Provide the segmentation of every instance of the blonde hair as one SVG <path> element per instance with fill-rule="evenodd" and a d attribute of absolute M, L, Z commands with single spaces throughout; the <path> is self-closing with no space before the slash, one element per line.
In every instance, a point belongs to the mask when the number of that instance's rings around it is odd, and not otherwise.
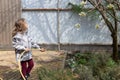
<path fill-rule="evenodd" d="M 26 31 L 25 19 L 23 18 L 18 19 L 15 23 L 14 28 L 12 32 L 12 37 L 16 35 L 18 31 L 19 32 L 24 33 L 25 29 Z"/>

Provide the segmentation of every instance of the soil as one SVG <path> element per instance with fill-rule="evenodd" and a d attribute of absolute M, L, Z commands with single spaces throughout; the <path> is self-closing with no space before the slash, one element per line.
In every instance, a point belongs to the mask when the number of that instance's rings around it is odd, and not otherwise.
<path fill-rule="evenodd" d="M 62 58 L 60 54 L 58 51 L 47 51 L 43 52 L 37 51 L 33 51 L 33 58 L 35 65 L 33 69 L 32 68 L 31 77 L 27 80 L 39 80 L 37 73 L 37 68 L 41 67 L 42 66 L 50 68 L 54 68 L 57 67 L 61 68 L 63 64 L 62 65 L 63 61 L 63 58 L 62 60 L 63 56 Z M 18 69 L 18 65 L 15 58 L 15 54 L 14 51 L 0 51 L 0 80 L 19 80 L 20 76 L 19 70 Z"/>

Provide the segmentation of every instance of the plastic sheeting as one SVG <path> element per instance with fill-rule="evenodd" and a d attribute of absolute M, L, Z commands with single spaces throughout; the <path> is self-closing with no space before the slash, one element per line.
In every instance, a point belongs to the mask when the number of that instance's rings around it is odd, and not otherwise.
<path fill-rule="evenodd" d="M 78 16 L 80 15 L 74 14 L 70 11 L 63 11 L 65 12 L 60 12 L 60 31 L 60 43 L 66 43 L 83 44 L 96 44 L 94 43 L 107 44 L 112 43 L 111 36 L 110 38 L 110 33 L 108 29 L 104 24 L 103 21 L 93 20 L 89 19 L 91 18 L 83 17 Z M 47 44 L 55 43 L 55 45 L 58 41 L 57 40 L 57 12 L 51 11 L 49 12 L 45 11 L 39 12 L 41 11 L 33 12 L 35 11 L 31 12 L 29 11 L 28 13 L 27 11 L 22 13 L 22 17 L 26 18 L 30 27 L 29 30 L 29 34 L 33 37 L 34 41 L 38 42 L 39 43 L 49 43 Z M 57 1 L 59 0 L 22 0 L 23 8 L 57 8 Z M 80 0 L 60 0 L 59 8 L 68 8 L 68 3 L 70 2 L 79 4 Z M 75 23 L 76 24 L 79 23 L 80 25 L 80 27 L 78 28 L 75 27 Z M 99 29 L 97 29 L 96 30 L 95 25 L 98 24 L 100 25 Z"/>
<path fill-rule="evenodd" d="M 57 8 L 57 4 L 58 0 L 22 0 L 22 7 L 25 8 Z M 69 1 L 70 2 L 75 4 L 79 4 L 81 0 L 59 0 L 59 7 L 62 8 L 67 8 L 68 6 Z"/>
<path fill-rule="evenodd" d="M 22 0 L 22 7 L 25 8 L 57 8 L 57 0 Z"/>
<path fill-rule="evenodd" d="M 57 43 L 57 28 L 56 24 L 57 26 L 56 13 L 54 12 L 51 13 L 47 12 L 25 12 L 21 15 L 25 18 L 26 18 L 27 21 L 29 26 L 29 31 L 28 29 L 29 33 L 35 42 L 44 43 Z"/>
<path fill-rule="evenodd" d="M 87 44 L 86 43 L 90 44 L 97 43 L 107 43 L 105 44 L 111 43 L 111 39 L 109 30 L 108 29 L 103 23 L 102 21 L 94 20 L 91 19 L 86 17 L 81 17 L 76 14 L 72 14 L 72 12 L 63 12 L 59 15 L 61 16 L 60 21 L 61 31 L 60 29 L 61 33 L 61 43 L 76 43 L 76 44 L 78 43 L 83 44 L 81 43 L 85 44 L 83 43 Z M 75 26 L 78 22 L 80 25 L 80 27 L 75 27 Z M 98 29 L 95 27 L 97 23 L 98 25 L 99 23 L 99 27 Z"/>

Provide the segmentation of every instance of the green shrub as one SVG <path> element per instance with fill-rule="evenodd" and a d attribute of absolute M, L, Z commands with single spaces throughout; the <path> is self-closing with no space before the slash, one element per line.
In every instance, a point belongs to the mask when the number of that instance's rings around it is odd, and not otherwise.
<path fill-rule="evenodd" d="M 117 65 L 115 61 L 111 58 L 110 57 L 106 63 L 107 66 L 109 67 L 113 67 Z"/>
<path fill-rule="evenodd" d="M 76 69 L 75 71 L 74 69 L 74 73 L 76 73 L 80 76 L 76 79 L 79 80 L 96 80 L 93 75 L 92 69 L 91 69 L 87 66 L 80 64 L 82 65 L 79 65 Z"/>
<path fill-rule="evenodd" d="M 74 64 L 74 67 L 70 67 L 74 73 L 78 74 L 79 75 L 79 79 L 77 80 L 119 80 L 120 78 L 120 71 L 119 64 L 117 64 L 110 56 L 112 55 L 105 53 L 95 53 L 97 54 L 91 53 L 76 53 L 73 57 L 73 58 L 68 60 L 68 62 L 69 63 L 70 61 L 69 60 L 73 60 L 71 62 L 71 65 L 68 66 L 70 66 Z"/>
<path fill-rule="evenodd" d="M 76 54 L 72 56 L 72 58 L 66 60 L 67 64 L 70 66 L 64 69 L 66 70 L 62 70 L 55 68 L 49 69 L 51 68 L 44 68 L 42 67 L 38 68 L 37 73 L 38 71 L 39 80 L 119 80 L 120 78 L 120 64 L 118 64 L 113 60 L 112 59 L 110 56 L 110 54 L 104 53 L 95 53 L 97 54 L 89 53 L 76 53 Z"/>

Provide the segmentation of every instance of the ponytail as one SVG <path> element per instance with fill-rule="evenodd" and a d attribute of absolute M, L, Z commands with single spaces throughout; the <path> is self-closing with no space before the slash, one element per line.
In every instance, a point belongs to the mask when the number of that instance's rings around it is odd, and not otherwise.
<path fill-rule="evenodd" d="M 23 18 L 18 19 L 15 23 L 14 28 L 12 32 L 12 37 L 14 37 L 17 33 L 18 32 L 22 32 L 23 34 L 24 30 L 25 29 L 23 29 L 25 25 L 24 23 L 25 19 Z"/>

